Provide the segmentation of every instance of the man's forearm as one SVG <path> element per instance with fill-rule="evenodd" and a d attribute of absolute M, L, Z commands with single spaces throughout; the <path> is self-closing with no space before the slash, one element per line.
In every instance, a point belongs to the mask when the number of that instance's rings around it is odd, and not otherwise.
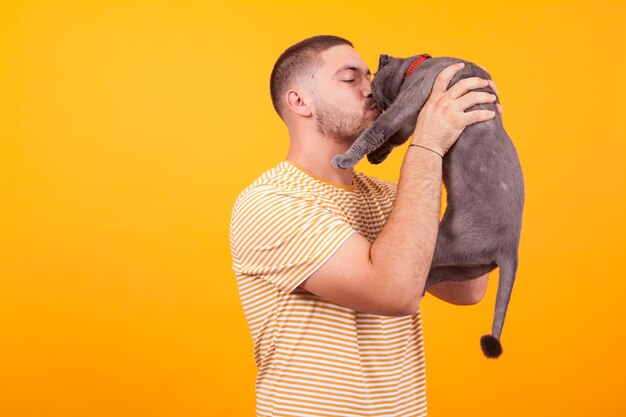
<path fill-rule="evenodd" d="M 419 304 L 430 268 L 437 238 L 441 206 L 442 157 L 431 151 L 417 146 L 411 146 L 406 151 L 398 183 L 396 197 L 388 219 L 372 246 L 370 252 L 370 259 L 378 275 L 389 281 L 395 288 L 402 311 L 409 313 L 414 312 Z"/>

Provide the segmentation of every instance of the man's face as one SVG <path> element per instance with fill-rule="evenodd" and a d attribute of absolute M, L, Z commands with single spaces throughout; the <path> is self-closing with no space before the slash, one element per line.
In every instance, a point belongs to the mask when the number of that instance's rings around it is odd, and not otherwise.
<path fill-rule="evenodd" d="M 324 64 L 316 73 L 315 88 L 313 95 L 312 111 L 319 132 L 332 138 L 340 145 L 348 149 L 360 135 L 381 113 L 377 108 L 371 93 L 371 74 L 364 61 L 350 45 L 340 45 L 328 49 L 321 54 Z"/>

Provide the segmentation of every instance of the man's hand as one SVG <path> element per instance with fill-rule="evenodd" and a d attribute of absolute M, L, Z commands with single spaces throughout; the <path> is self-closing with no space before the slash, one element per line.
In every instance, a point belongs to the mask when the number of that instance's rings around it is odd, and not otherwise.
<path fill-rule="evenodd" d="M 493 89 L 498 96 L 499 99 L 499 96 L 498 91 L 495 83 L 493 80 L 489 79 L 488 82 L 489 82 L 489 86 Z M 503 107 L 499 104 L 501 103 L 496 103 L 496 108 L 501 118 L 503 114 Z M 480 66 L 483 70 L 487 71 L 485 67 L 481 66 Z"/>
<path fill-rule="evenodd" d="M 470 111 L 464 111 L 478 103 L 492 103 L 496 101 L 496 95 L 486 91 L 468 91 L 477 88 L 484 88 L 489 86 L 489 81 L 478 76 L 461 79 L 447 90 L 447 86 L 451 80 L 463 67 L 464 63 L 455 63 L 444 68 L 435 78 L 430 95 L 423 105 L 418 115 L 413 136 L 412 144 L 425 147 L 443 156 L 456 141 L 467 126 L 477 122 L 484 121 L 494 118 L 497 112 L 490 109 L 478 109 Z"/>

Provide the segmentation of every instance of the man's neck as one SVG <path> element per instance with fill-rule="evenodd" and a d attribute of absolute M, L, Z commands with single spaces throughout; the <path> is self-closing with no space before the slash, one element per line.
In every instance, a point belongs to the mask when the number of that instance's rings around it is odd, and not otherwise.
<path fill-rule="evenodd" d="M 336 168 L 332 165 L 332 159 L 337 154 L 344 153 L 345 149 L 340 149 L 339 146 L 335 147 L 320 147 L 314 150 L 308 149 L 298 149 L 293 146 L 291 146 L 284 160 L 292 162 L 296 165 L 332 183 L 341 184 L 351 186 L 352 184 L 353 167 L 344 169 Z"/>

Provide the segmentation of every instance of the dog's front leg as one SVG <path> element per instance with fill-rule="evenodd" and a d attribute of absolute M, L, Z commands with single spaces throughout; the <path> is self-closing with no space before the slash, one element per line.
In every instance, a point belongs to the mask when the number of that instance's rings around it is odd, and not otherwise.
<path fill-rule="evenodd" d="M 395 102 L 370 125 L 344 154 L 336 154 L 332 161 L 333 166 L 337 168 L 348 168 L 355 165 L 366 155 L 378 148 L 408 120 L 412 118 L 416 118 L 418 110 L 416 106 L 412 104 L 408 94 L 402 92 L 398 97 Z"/>
<path fill-rule="evenodd" d="M 372 164 L 379 164 L 384 161 L 393 149 L 393 148 L 402 144 L 412 135 L 415 128 L 416 121 L 409 120 L 395 133 L 379 148 L 369 153 L 367 156 L 368 161 Z"/>

